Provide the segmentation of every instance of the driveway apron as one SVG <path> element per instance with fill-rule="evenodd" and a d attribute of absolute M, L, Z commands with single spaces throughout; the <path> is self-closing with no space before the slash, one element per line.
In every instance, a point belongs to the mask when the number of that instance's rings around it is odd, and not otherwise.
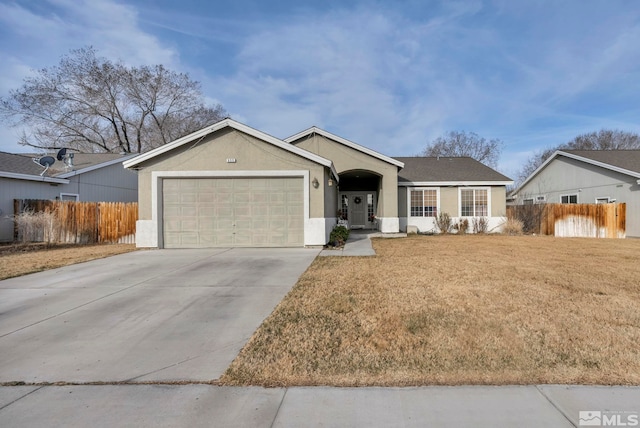
<path fill-rule="evenodd" d="M 144 250 L 7 280 L 0 282 L 0 382 L 99 382 L 144 381 L 164 382 L 181 381 L 211 381 L 220 376 L 255 330 L 291 288 L 317 255 L 318 249 L 237 249 L 172 250 Z"/>

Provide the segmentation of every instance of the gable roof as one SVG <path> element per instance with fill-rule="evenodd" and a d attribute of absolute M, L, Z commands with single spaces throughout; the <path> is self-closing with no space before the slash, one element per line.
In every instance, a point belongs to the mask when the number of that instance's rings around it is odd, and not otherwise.
<path fill-rule="evenodd" d="M 290 143 L 309 136 L 316 134 L 320 135 L 356 150 L 401 168 L 405 165 L 401 161 L 381 154 L 375 151 L 348 140 L 331 133 L 315 126 L 314 126 L 299 133 L 284 139 L 285 142 Z"/>
<path fill-rule="evenodd" d="M 249 135 L 314 162 L 330 168 L 336 179 L 338 179 L 338 175 L 333 165 L 332 161 L 287 143 L 284 141 L 236 121 L 230 118 L 226 118 L 214 124 L 150 151 L 122 163 L 125 168 L 132 168 L 148 160 L 191 142 L 196 139 L 205 137 L 210 134 L 227 127 L 231 128 Z"/>
<path fill-rule="evenodd" d="M 619 168 L 621 170 L 640 174 L 640 150 L 563 150 L 559 152 L 563 154 L 568 154 L 593 161 L 593 164 L 605 164 L 611 167 Z"/>
<path fill-rule="evenodd" d="M 0 152 L 0 172 L 8 172 L 20 174 L 35 175 L 39 175 L 43 170 L 43 168 L 32 161 L 32 157 L 25 155 L 15 154 L 3 152 Z"/>
<path fill-rule="evenodd" d="M 508 185 L 513 184 L 513 180 L 472 158 L 468 157 L 397 157 L 396 159 L 404 163 L 405 167 L 398 174 L 398 186 L 419 185 Z"/>
<path fill-rule="evenodd" d="M 132 158 L 134 155 L 125 156 L 113 153 L 74 153 L 73 164 L 72 170 L 66 167 L 62 161 L 56 161 L 47 171 L 45 175 L 40 175 L 45 169 L 33 161 L 43 156 L 38 154 L 13 154 L 4 152 L 0 152 L 0 177 L 37 181 L 56 182 L 54 183 L 66 184 L 69 182 L 67 178 L 122 162 L 124 160 Z"/>
<path fill-rule="evenodd" d="M 85 173 L 112 165 L 122 163 L 127 160 L 134 158 L 138 154 L 129 154 L 125 155 L 114 153 L 75 153 L 73 160 L 73 169 L 69 170 L 63 167 L 61 161 L 59 166 L 57 161 L 51 168 L 56 168 L 56 177 L 65 178 Z"/>
<path fill-rule="evenodd" d="M 518 188 L 510 193 L 515 194 L 539 173 L 551 162 L 555 159 L 561 156 L 577 160 L 586 163 L 631 176 L 635 178 L 640 178 L 640 150 L 557 150 L 520 184 Z"/>

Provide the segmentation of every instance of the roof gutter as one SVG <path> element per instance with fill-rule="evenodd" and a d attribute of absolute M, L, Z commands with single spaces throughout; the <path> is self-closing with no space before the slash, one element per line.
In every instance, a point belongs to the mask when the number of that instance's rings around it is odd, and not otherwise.
<path fill-rule="evenodd" d="M 56 184 L 69 184 L 70 181 L 66 179 L 49 177 L 42 176 L 36 175 L 23 174 L 0 171 L 0 177 L 13 179 L 33 181 L 53 183 Z"/>

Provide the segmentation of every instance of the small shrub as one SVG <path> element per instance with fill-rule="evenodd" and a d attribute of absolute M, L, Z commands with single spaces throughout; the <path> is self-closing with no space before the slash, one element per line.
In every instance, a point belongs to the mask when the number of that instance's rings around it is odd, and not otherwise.
<path fill-rule="evenodd" d="M 454 230 L 456 230 L 458 234 L 462 235 L 467 233 L 469 228 L 469 223 L 468 219 L 464 218 L 466 219 L 461 219 L 453 226 Z"/>
<path fill-rule="evenodd" d="M 510 218 L 516 219 L 521 222 L 523 227 L 522 232 L 527 234 L 532 233 L 540 233 L 541 226 L 541 222 L 546 204 L 535 204 L 533 205 L 520 205 L 509 207 L 506 215 Z"/>
<path fill-rule="evenodd" d="M 337 247 L 344 245 L 348 238 L 350 233 L 350 231 L 347 227 L 340 225 L 335 226 L 330 235 L 330 244 Z"/>
<path fill-rule="evenodd" d="M 439 232 L 445 234 L 449 233 L 451 231 L 452 225 L 452 220 L 449 214 L 441 212 L 436 219 L 436 226 Z"/>
<path fill-rule="evenodd" d="M 22 243 L 33 242 L 45 242 L 49 243 L 57 241 L 58 221 L 53 212 L 42 212 L 26 211 L 13 217 L 13 221 L 16 223 L 18 230 L 18 238 Z"/>
<path fill-rule="evenodd" d="M 523 227 L 524 229 L 523 223 L 521 220 L 513 218 L 508 218 L 502 227 L 502 233 L 510 235 L 521 235 L 523 232 Z"/>
<path fill-rule="evenodd" d="M 473 232 L 477 234 L 480 233 L 482 234 L 487 233 L 488 229 L 488 219 L 485 217 L 473 217 L 472 222 Z"/>

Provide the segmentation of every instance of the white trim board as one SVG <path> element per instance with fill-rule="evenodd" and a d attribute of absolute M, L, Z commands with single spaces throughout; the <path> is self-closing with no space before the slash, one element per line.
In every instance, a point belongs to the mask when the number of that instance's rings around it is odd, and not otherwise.
<path fill-rule="evenodd" d="M 69 184 L 70 181 L 67 179 L 44 176 L 25 174 L 15 173 L 0 171 L 0 177 L 5 178 L 15 179 L 22 180 L 43 182 L 61 184 Z"/>

